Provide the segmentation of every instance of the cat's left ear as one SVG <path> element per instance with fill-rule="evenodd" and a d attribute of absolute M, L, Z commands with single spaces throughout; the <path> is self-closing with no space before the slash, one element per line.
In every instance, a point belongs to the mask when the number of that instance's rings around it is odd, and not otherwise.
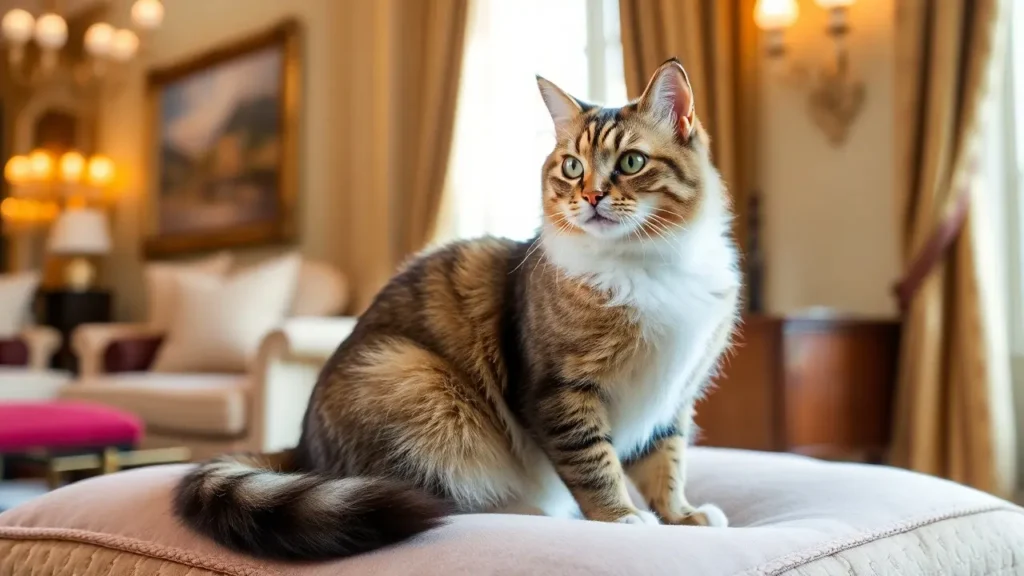
<path fill-rule="evenodd" d="M 658 121 L 670 121 L 676 124 L 675 128 L 684 140 L 688 140 L 692 133 L 694 118 L 694 97 L 687 73 L 679 61 L 674 58 L 663 63 L 654 74 L 638 102 L 639 111 L 654 117 Z"/>
<path fill-rule="evenodd" d="M 556 85 L 548 80 L 538 75 L 536 78 L 540 92 L 557 130 L 563 130 L 584 111 L 582 104 Z"/>

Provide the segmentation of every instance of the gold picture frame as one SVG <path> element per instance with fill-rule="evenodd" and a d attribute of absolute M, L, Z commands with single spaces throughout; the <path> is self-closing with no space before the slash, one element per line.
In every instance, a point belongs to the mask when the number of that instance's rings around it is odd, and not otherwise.
<path fill-rule="evenodd" d="M 296 205 L 298 194 L 298 133 L 300 129 L 302 66 L 301 50 L 302 28 L 296 20 L 286 20 L 267 30 L 168 67 L 150 70 L 146 80 L 148 193 L 145 218 L 147 229 L 144 251 L 149 258 L 222 249 L 293 242 L 296 238 Z"/>

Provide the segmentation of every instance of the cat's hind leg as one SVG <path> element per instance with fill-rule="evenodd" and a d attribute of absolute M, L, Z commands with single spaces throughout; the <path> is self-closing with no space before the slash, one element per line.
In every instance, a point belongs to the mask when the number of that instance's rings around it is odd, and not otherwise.
<path fill-rule="evenodd" d="M 374 435 L 389 475 L 395 475 L 451 499 L 460 512 L 486 511 L 506 501 L 518 491 L 522 467 L 514 456 L 495 409 L 481 389 L 484 384 L 471 381 L 445 358 L 409 340 L 396 338 L 384 340 L 369 347 L 346 372 L 359 382 L 351 400 L 363 406 L 353 408 L 364 411 L 362 433 Z"/>

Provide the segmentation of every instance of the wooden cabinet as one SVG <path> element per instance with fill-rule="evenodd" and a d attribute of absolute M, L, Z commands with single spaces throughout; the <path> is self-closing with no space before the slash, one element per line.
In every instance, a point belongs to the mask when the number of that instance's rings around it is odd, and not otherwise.
<path fill-rule="evenodd" d="M 888 448 L 898 353 L 900 328 L 898 321 L 833 318 L 828 319 L 751 316 L 744 319 L 733 350 L 724 363 L 714 389 L 697 407 L 697 424 L 701 429 L 698 443 L 704 445 L 774 451 L 790 451 L 831 459 L 882 461 Z"/>

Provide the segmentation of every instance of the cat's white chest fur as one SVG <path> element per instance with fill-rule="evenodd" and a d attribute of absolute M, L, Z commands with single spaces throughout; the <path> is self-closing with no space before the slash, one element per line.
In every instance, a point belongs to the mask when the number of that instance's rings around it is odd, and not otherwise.
<path fill-rule="evenodd" d="M 696 374 L 696 370 L 708 370 L 708 356 L 720 353 L 721 342 L 714 341 L 721 327 L 735 315 L 740 281 L 735 250 L 727 234 L 728 221 L 717 214 L 708 214 L 672 240 L 638 246 L 634 244 L 619 246 L 583 237 L 549 237 L 545 244 L 549 257 L 568 272 L 613 295 L 611 305 L 621 305 L 632 309 L 642 330 L 643 342 L 639 343 L 636 356 L 627 369 L 611 387 L 608 409 L 613 441 L 620 458 L 628 458 L 647 441 L 658 427 L 674 424 L 680 407 L 695 398 L 706 374 Z"/>
<path fill-rule="evenodd" d="M 619 381 L 609 387 L 611 394 L 608 405 L 608 411 L 614 445 L 619 456 L 624 459 L 632 455 L 650 439 L 656 428 L 674 424 L 680 409 L 685 403 L 692 402 L 699 393 L 707 375 L 696 371 L 708 369 L 707 358 L 721 351 L 712 342 L 720 328 L 735 312 L 734 291 L 712 293 L 703 283 L 708 278 L 680 276 L 674 279 L 651 279 L 656 287 L 637 287 L 641 291 L 670 291 L 677 300 L 649 308 L 639 299 L 636 305 L 644 335 L 644 341 L 639 352 Z"/>

